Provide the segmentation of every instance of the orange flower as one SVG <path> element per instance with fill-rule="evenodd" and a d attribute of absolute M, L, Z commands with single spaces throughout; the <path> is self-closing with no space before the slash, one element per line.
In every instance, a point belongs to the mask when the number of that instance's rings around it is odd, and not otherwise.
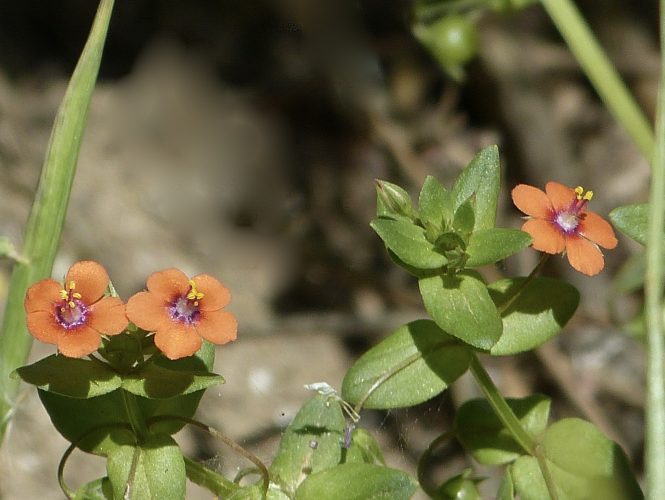
<path fill-rule="evenodd" d="M 102 297 L 109 284 L 109 277 L 105 269 L 98 263 L 91 261 L 82 261 L 74 264 L 68 271 L 64 286 L 52 279 L 44 279 L 31 286 L 27 292 L 24 304 L 27 315 L 27 327 L 31 334 L 40 341 L 57 345 L 58 351 L 68 357 L 83 357 L 97 350 L 101 340 L 101 335 L 115 335 L 121 333 L 126 327 L 128 323 L 123 302 L 117 297 Z"/>
<path fill-rule="evenodd" d="M 215 344 L 224 344 L 237 338 L 237 321 L 231 313 L 222 310 L 230 301 L 230 291 L 217 280 L 209 275 L 201 274 L 190 279 L 178 269 L 173 268 L 153 273 L 147 280 L 147 292 L 140 292 L 131 297 L 127 304 L 127 316 L 138 327 L 150 332 L 155 331 L 154 344 L 171 360 L 192 355 L 201 348 L 203 338 Z"/>
<path fill-rule="evenodd" d="M 565 252 L 572 267 L 581 273 L 591 276 L 599 273 L 604 268 L 604 259 L 599 246 L 609 249 L 616 247 L 617 240 L 610 224 L 597 214 L 586 210 L 594 192 L 589 191 L 585 193 L 581 186 L 573 189 L 556 182 L 548 182 L 544 192 L 534 187 L 522 184 L 515 187 L 512 192 L 512 199 L 517 208 L 531 217 L 522 225 L 522 230 L 530 234 L 533 239 L 532 248 L 551 254 Z"/>

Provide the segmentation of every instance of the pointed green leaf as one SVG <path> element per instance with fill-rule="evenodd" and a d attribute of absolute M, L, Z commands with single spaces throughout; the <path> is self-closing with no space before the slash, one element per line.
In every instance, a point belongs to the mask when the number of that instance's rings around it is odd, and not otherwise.
<path fill-rule="evenodd" d="M 457 437 L 460 442 L 478 462 L 487 465 L 501 465 L 512 461 L 525 452 L 500 421 L 486 400 L 482 399 L 474 399 L 466 402 L 459 408 L 455 418 L 455 429 Z M 546 429 L 550 406 L 550 399 L 541 395 L 533 395 L 520 399 L 507 399 L 507 402 L 528 433 L 535 437 L 539 436 Z"/>
<path fill-rule="evenodd" d="M 151 399 L 165 399 L 206 389 L 211 386 L 224 383 L 223 377 L 214 373 L 202 371 L 179 371 L 173 370 L 153 364 L 148 364 L 139 370 L 123 377 L 122 386 L 127 391 L 139 396 Z"/>
<path fill-rule="evenodd" d="M 579 303 L 579 292 L 569 283 L 550 278 L 539 277 L 531 279 L 525 287 L 526 278 L 503 279 L 488 286 L 490 295 L 499 309 L 508 305 L 502 313 L 503 333 L 500 339 L 491 349 L 492 355 L 508 355 L 530 350 L 544 343 L 558 333 L 573 315 Z"/>
<path fill-rule="evenodd" d="M 105 456 L 118 446 L 117 434 L 123 434 L 116 426 L 130 427 L 121 393 L 122 388 L 90 399 L 77 399 L 39 390 L 39 396 L 56 429 L 70 442 L 78 442 L 83 435 L 89 436 L 77 444 L 81 450 Z M 166 399 L 149 399 L 138 397 L 138 404 L 146 419 L 154 416 L 171 415 L 193 417 L 204 391 L 199 391 L 182 396 Z M 155 363 L 172 370 L 197 371 L 210 370 L 214 359 L 214 348 L 210 343 L 204 342 L 202 349 L 193 356 L 173 361 L 163 358 L 158 359 Z M 165 433 L 172 434 L 180 430 L 185 424 L 181 422 L 160 422 L 150 427 L 154 433 Z M 116 427 L 102 427 L 115 425 Z"/>
<path fill-rule="evenodd" d="M 343 463 L 367 463 L 381 465 L 385 465 L 385 461 L 383 454 L 377 441 L 366 429 L 359 428 L 354 430 L 353 429 L 351 443 L 348 449 L 343 451 Z"/>
<path fill-rule="evenodd" d="M 346 423 L 340 404 L 334 399 L 324 395 L 318 395 L 306 402 L 282 435 L 278 452 L 270 468 L 270 475 L 272 480 L 288 497 L 292 499 L 299 484 L 310 474 L 333 467 L 341 462 L 342 456 L 342 448 Z"/>
<path fill-rule="evenodd" d="M 145 500 L 184 499 L 186 481 L 184 460 L 181 452 L 175 441 L 169 435 L 149 435 L 144 437 L 140 445 L 124 444 L 111 452 L 107 461 L 107 472 L 113 488 L 114 498 L 129 498 L 137 500 Z"/>
<path fill-rule="evenodd" d="M 583 499 L 628 500 L 644 498 L 623 451 L 619 446 L 608 439 L 594 425 L 580 419 L 568 418 L 557 422 L 547 429 L 541 444 L 541 448 L 545 456 L 545 463 L 557 491 L 557 496 L 563 500 Z M 522 500 L 538 500 L 549 496 L 548 490 L 538 463 L 534 457 L 520 457 L 510 468 L 516 492 Z"/>
<path fill-rule="evenodd" d="M 309 476 L 297 490 L 295 500 L 304 500 L 338 499 L 351 500 L 373 500 L 385 499 L 398 500 L 411 498 L 418 486 L 416 481 L 404 472 L 377 465 L 354 463 L 340 465 Z"/>
<path fill-rule="evenodd" d="M 500 164 L 498 148 L 494 145 L 481 150 L 460 174 L 452 189 L 453 207 L 455 211 L 467 200 L 472 196 L 475 196 L 475 219 L 474 230 L 494 228 L 500 183 Z"/>
<path fill-rule="evenodd" d="M 532 240 L 529 234 L 519 230 L 499 228 L 476 230 L 470 237 L 466 252 L 470 255 L 466 263 L 467 267 L 475 267 L 494 263 L 510 256 L 529 246 Z"/>
<path fill-rule="evenodd" d="M 646 245 L 646 238 L 649 204 L 637 204 L 632 205 L 621 206 L 616 208 L 610 212 L 609 217 L 616 228 L 624 234 L 642 245 Z"/>
<path fill-rule="evenodd" d="M 447 221 L 452 220 L 452 210 L 450 194 L 446 190 L 442 184 L 435 178 L 431 176 L 427 176 L 420 193 L 419 200 L 419 218 L 425 224 L 430 224 L 440 230 L 444 229 Z"/>
<path fill-rule="evenodd" d="M 101 0 L 88 38 L 67 88 L 54 122 L 36 194 L 26 228 L 22 249 L 23 262 L 18 262 L 13 269 L 0 335 L 0 395 L 0 442 L 13 410 L 12 406 L 19 388 L 18 380 L 9 379 L 9 374 L 24 363 L 28 356 L 32 340 L 26 329 L 24 299 L 28 287 L 40 280 L 50 276 L 58 247 L 66 213 L 77 160 L 84 132 L 89 106 L 96 80 L 113 7 L 113 0 Z"/>
<path fill-rule="evenodd" d="M 38 361 L 34 364 L 18 368 L 14 373 L 27 383 L 34 385 L 43 390 L 61 395 L 80 399 L 91 398 L 112 392 L 121 386 L 121 378 L 108 366 L 94 361 L 67 357 L 60 355 L 52 355 Z"/>
<path fill-rule="evenodd" d="M 360 357 L 347 373 L 342 384 L 342 397 L 355 405 L 369 394 L 363 405 L 365 408 L 384 409 L 412 406 L 426 401 L 439 394 L 467 370 L 470 360 L 470 350 L 445 333 L 431 320 L 417 320 L 401 327 Z"/>
<path fill-rule="evenodd" d="M 447 263 L 444 256 L 436 252 L 432 243 L 426 239 L 424 229 L 404 220 L 378 219 L 372 221 L 370 225 L 383 241 L 387 248 L 392 251 L 403 261 L 410 266 L 421 269 L 438 269 Z"/>
<path fill-rule="evenodd" d="M 475 222 L 474 204 L 473 201 L 474 197 L 472 197 L 463 203 L 456 209 L 453 220 L 453 229 L 466 241 L 468 240 L 469 236 L 473 230 Z"/>
<path fill-rule="evenodd" d="M 497 341 L 500 337 L 502 332 L 502 324 L 501 319 L 490 297 L 485 285 L 475 272 L 467 271 L 453 276 L 439 275 L 419 279 L 420 291 L 427 311 L 440 328 L 449 334 L 479 349 L 489 350 Z"/>

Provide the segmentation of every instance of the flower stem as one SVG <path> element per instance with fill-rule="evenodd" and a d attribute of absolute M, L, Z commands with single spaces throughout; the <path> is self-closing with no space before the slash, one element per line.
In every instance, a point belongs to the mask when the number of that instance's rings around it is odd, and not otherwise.
<path fill-rule="evenodd" d="M 517 417 L 501 394 L 480 362 L 475 354 L 471 358 L 470 368 L 471 372 L 481 389 L 484 395 L 497 416 L 515 440 L 522 448 L 525 452 L 537 459 L 540 468 L 548 490 L 552 499 L 557 500 L 558 496 L 556 486 L 552 478 L 544 456 L 539 446 L 531 435 L 526 431 Z"/>
<path fill-rule="evenodd" d="M 643 154 L 648 160 L 652 160 L 654 149 L 654 132 L 648 120 L 626 87 L 616 69 L 606 55 L 581 15 L 579 11 L 571 0 L 542 0 L 542 4 L 554 23 L 594 87 L 609 110 L 628 133 Z"/>
<path fill-rule="evenodd" d="M 229 497 L 239 489 L 238 485 L 229 480 L 207 467 L 185 456 L 184 458 L 185 464 L 186 474 L 189 479 L 196 484 L 207 489 L 214 494 L 221 498 L 225 498 Z"/>
<path fill-rule="evenodd" d="M 135 395 L 123 389 L 120 389 L 127 416 L 131 426 L 139 442 L 141 442 L 148 433 L 147 425 L 140 409 Z"/>
<path fill-rule="evenodd" d="M 470 368 L 471 372 L 494 411 L 497 416 L 526 453 L 534 456 L 536 445 L 534 439 L 526 432 L 521 423 L 498 390 L 491 378 L 480 362 L 475 354 L 471 358 Z"/>
<path fill-rule="evenodd" d="M 663 261 L 663 230 L 665 223 L 665 94 L 665 51 L 665 0 L 660 0 L 661 72 L 656 125 L 656 146 L 652 169 L 647 237 L 647 262 L 645 278 L 645 307 L 647 330 L 647 371 L 645 458 L 646 487 L 648 498 L 657 499 L 665 498 L 665 410 L 665 345 L 663 325 L 663 273 L 665 265 Z"/>
<path fill-rule="evenodd" d="M 514 302 L 519 297 L 521 293 L 526 287 L 537 275 L 542 269 L 549 258 L 551 254 L 542 253 L 540 259 L 538 263 L 527 277 L 519 286 L 510 298 L 505 302 L 499 306 L 497 306 L 497 310 L 501 316 Z"/>
<path fill-rule="evenodd" d="M 7 303 L 0 333 L 0 444 L 11 416 L 20 381 L 9 378 L 9 374 L 26 362 L 33 339 L 26 330 L 23 303 L 27 288 L 36 281 L 50 276 L 64 222 L 89 105 L 96 80 L 114 0 L 101 0 L 91 31 L 57 114 L 50 139 L 36 195 L 27 224 L 21 254 L 25 260 L 15 262 L 10 282 Z"/>

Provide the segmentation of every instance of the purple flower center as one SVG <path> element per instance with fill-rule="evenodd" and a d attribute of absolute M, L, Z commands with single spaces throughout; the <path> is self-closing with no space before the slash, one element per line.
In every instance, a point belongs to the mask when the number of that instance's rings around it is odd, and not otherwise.
<path fill-rule="evenodd" d="M 85 303 L 78 299 L 68 300 L 63 301 L 56 307 L 55 314 L 56 320 L 60 326 L 67 330 L 70 330 L 81 326 L 86 323 L 90 311 L 89 310 Z"/>
<path fill-rule="evenodd" d="M 167 308 L 167 309 L 172 320 L 189 325 L 197 323 L 201 315 L 199 307 L 198 301 L 189 299 L 185 296 L 182 296 L 175 299 Z"/>
<path fill-rule="evenodd" d="M 581 221 L 585 217 L 581 212 L 588 203 L 588 199 L 573 199 L 573 200 L 568 208 L 558 211 L 554 210 L 551 215 L 551 222 L 563 233 L 567 235 L 576 234 Z"/>

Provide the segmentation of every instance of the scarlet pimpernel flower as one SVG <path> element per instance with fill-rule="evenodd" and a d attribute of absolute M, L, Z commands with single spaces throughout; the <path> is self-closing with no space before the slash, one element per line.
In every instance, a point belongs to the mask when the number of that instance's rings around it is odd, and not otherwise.
<path fill-rule="evenodd" d="M 593 197 L 593 191 L 586 191 L 580 186 L 574 189 L 556 182 L 548 182 L 545 187 L 545 192 L 532 186 L 521 184 L 515 187 L 512 192 L 512 199 L 517 208 L 530 217 L 521 228 L 533 237 L 533 248 L 549 254 L 555 254 L 565 252 L 572 267 L 583 274 L 591 276 L 599 273 L 604 268 L 604 257 L 598 246 L 611 249 L 617 246 L 617 240 L 610 224 L 597 214 L 587 210 L 588 203 Z"/>
<path fill-rule="evenodd" d="M 204 339 L 216 344 L 224 344 L 237 338 L 237 321 L 231 313 L 222 310 L 230 301 L 230 291 L 216 279 L 206 274 L 198 275 L 190 279 L 180 270 L 172 268 L 154 273 L 147 280 L 147 291 L 138 293 L 131 297 L 127 304 L 127 317 L 137 326 L 149 332 L 155 332 L 154 343 L 169 359 L 178 359 L 192 355 L 199 350 Z"/>
<path fill-rule="evenodd" d="M 105 269 L 95 261 L 80 261 L 71 266 L 66 276 L 64 285 L 52 279 L 44 279 L 34 284 L 28 289 L 24 303 L 27 316 L 27 327 L 31 334 L 40 341 L 57 345 L 58 351 L 67 357 L 83 357 L 97 350 L 101 341 L 101 335 L 115 335 L 121 333 L 128 324 L 123 303 L 118 297 L 103 296 L 109 284 L 109 277 Z"/>

